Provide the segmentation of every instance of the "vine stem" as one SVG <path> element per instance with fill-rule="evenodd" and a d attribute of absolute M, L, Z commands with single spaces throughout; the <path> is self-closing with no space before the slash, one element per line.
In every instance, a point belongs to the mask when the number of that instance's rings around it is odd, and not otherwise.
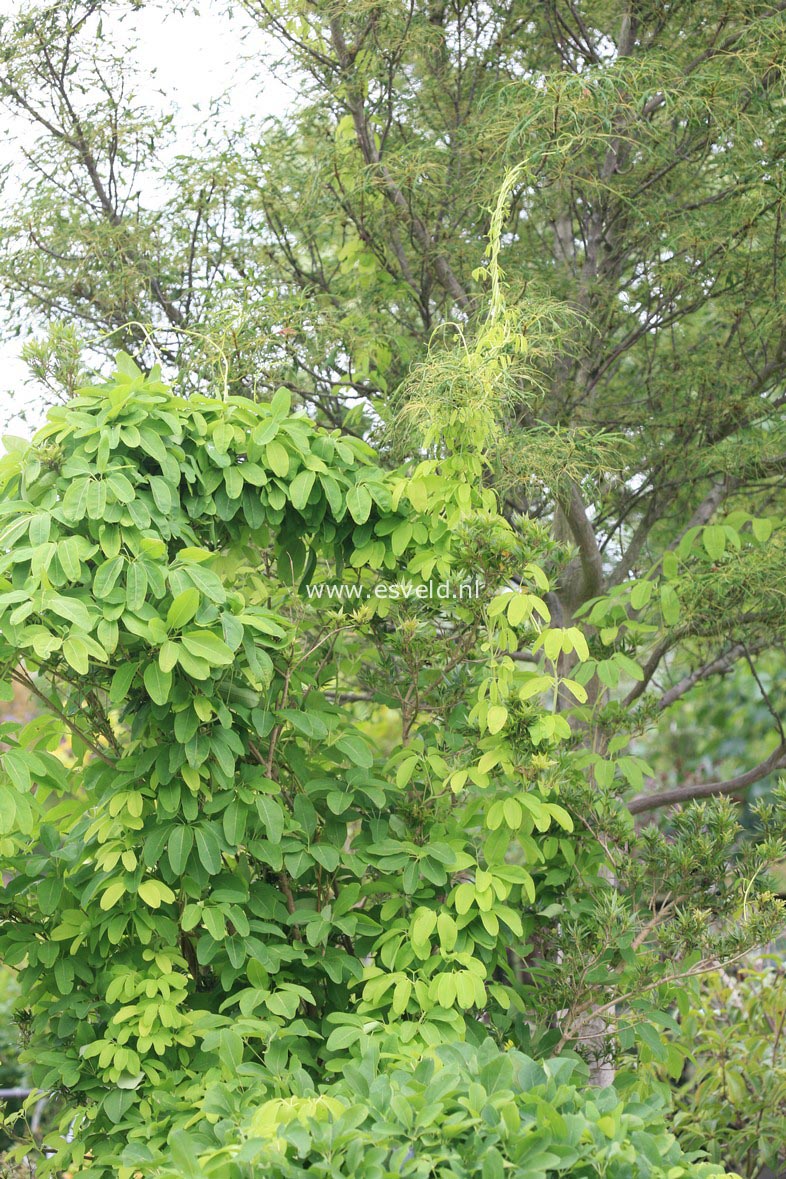
<path fill-rule="evenodd" d="M 115 766 L 115 761 L 104 752 L 101 747 L 94 742 L 43 692 L 38 688 L 26 672 L 16 669 L 12 674 L 11 678 L 24 687 L 44 703 L 54 714 L 58 716 L 75 735 L 98 757 L 108 765 Z"/>

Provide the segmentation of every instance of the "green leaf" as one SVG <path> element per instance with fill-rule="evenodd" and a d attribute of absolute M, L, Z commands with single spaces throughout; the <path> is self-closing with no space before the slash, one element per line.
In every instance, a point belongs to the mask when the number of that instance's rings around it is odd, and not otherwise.
<path fill-rule="evenodd" d="M 723 556 L 726 549 L 727 535 L 724 525 L 708 525 L 703 528 L 702 539 L 703 545 L 707 554 L 711 559 L 716 560 Z"/>
<path fill-rule="evenodd" d="M 115 671 L 109 689 L 109 699 L 114 704 L 118 704 L 125 700 L 132 682 L 136 674 L 139 665 L 135 661 L 121 666 Z"/>
<path fill-rule="evenodd" d="M 107 479 L 108 487 L 117 502 L 125 504 L 130 503 L 135 497 L 135 491 L 133 486 L 126 476 L 120 472 L 113 471 L 108 474 Z"/>
<path fill-rule="evenodd" d="M 76 480 L 68 487 L 63 498 L 62 508 L 64 517 L 71 522 L 76 523 L 83 519 L 87 510 L 87 497 L 89 482 L 86 478 Z"/>
<path fill-rule="evenodd" d="M 774 519 L 767 517 L 756 517 L 751 520 L 751 527 L 754 537 L 760 542 L 766 542 L 772 534 L 774 527 Z"/>
<path fill-rule="evenodd" d="M 369 518 L 372 505 L 372 498 L 367 489 L 361 484 L 355 484 L 348 492 L 346 498 L 347 508 L 353 520 L 358 524 L 364 524 Z"/>
<path fill-rule="evenodd" d="M 446 912 L 441 912 L 437 918 L 437 930 L 441 945 L 444 950 L 448 952 L 452 952 L 456 944 L 458 933 L 458 928 L 453 918 Z"/>
<path fill-rule="evenodd" d="M 531 674 L 518 691 L 519 698 L 523 701 L 527 700 L 546 691 L 554 690 L 554 678 L 548 675 L 536 674 Z"/>
<path fill-rule="evenodd" d="M 535 884 L 530 874 L 522 869 L 522 877 L 521 881 L 522 887 L 530 903 L 534 903 L 536 896 Z"/>
<path fill-rule="evenodd" d="M 181 635 L 181 641 L 185 649 L 195 658 L 202 660 L 211 666 L 228 666 L 234 662 L 234 654 L 224 641 L 211 631 L 192 631 Z"/>
<path fill-rule="evenodd" d="M 475 902 L 475 885 L 471 882 L 464 882 L 457 887 L 454 901 L 456 910 L 461 915 L 466 914 Z"/>
<path fill-rule="evenodd" d="M 280 709 L 276 714 L 277 718 L 288 721 L 296 731 L 311 739 L 324 739 L 328 733 L 328 729 L 324 721 L 318 714 L 307 709 Z"/>
<path fill-rule="evenodd" d="M 201 599 L 199 591 L 191 586 L 183 591 L 174 598 L 167 612 L 166 620 L 167 626 L 171 629 L 180 629 L 194 618 L 199 608 Z"/>
<path fill-rule="evenodd" d="M 644 673 L 639 664 L 628 656 L 621 652 L 617 652 L 612 658 L 629 676 L 635 680 L 640 682 L 644 680 Z"/>
<path fill-rule="evenodd" d="M 313 859 L 330 873 L 335 872 L 340 862 L 341 854 L 338 848 L 329 844 L 313 843 L 310 848 Z"/>
<path fill-rule="evenodd" d="M 241 469 L 237 466 L 233 465 L 224 470 L 224 481 L 227 497 L 231 500 L 239 499 L 243 493 L 244 483 L 243 475 Z"/>
<path fill-rule="evenodd" d="M 289 453 L 279 440 L 274 439 L 267 444 L 265 451 L 268 465 L 275 475 L 283 478 L 288 474 L 290 464 Z"/>
<path fill-rule="evenodd" d="M 344 503 L 341 491 L 336 480 L 329 475 L 320 472 L 319 479 L 325 494 L 331 512 L 336 519 L 340 518 L 343 514 L 344 508 Z"/>
<path fill-rule="evenodd" d="M 588 699 L 588 695 L 586 689 L 578 682 L 570 678 L 563 678 L 561 681 L 561 686 L 569 691 L 578 702 L 582 703 L 586 703 Z"/>
<path fill-rule="evenodd" d="M 182 1179 L 204 1179 L 204 1172 L 201 1165 L 196 1145 L 187 1132 L 182 1130 L 178 1130 L 170 1134 L 168 1141 L 168 1153 L 178 1176 Z"/>
<path fill-rule="evenodd" d="M 670 584 L 662 584 L 660 592 L 661 604 L 661 608 L 663 619 L 667 626 L 674 626 L 679 620 L 681 607 L 677 593 Z"/>
<path fill-rule="evenodd" d="M 15 797 L 12 792 L 4 789 L 0 789 L 0 833 L 5 834 L 9 834 L 16 829 L 18 832 L 17 813 L 17 808 Z"/>
<path fill-rule="evenodd" d="M 559 804 L 551 803 L 547 803 L 546 805 L 549 812 L 563 829 L 569 832 L 574 831 L 574 826 L 573 821 L 568 811 Z"/>
<path fill-rule="evenodd" d="M 409 544 L 412 537 L 413 525 L 408 521 L 404 521 L 396 527 L 390 536 L 391 549 L 395 555 L 399 556 L 403 554 Z"/>
<path fill-rule="evenodd" d="M 78 580 L 81 574 L 81 562 L 79 554 L 79 543 L 76 537 L 69 537 L 57 543 L 57 555 L 63 570 L 69 581 L 73 582 Z"/>
<path fill-rule="evenodd" d="M 164 478 L 158 476 L 154 476 L 149 479 L 149 483 L 155 505 L 159 512 L 165 516 L 169 516 L 173 509 L 173 500 L 171 488 Z"/>
<path fill-rule="evenodd" d="M 91 627 L 90 615 L 84 603 L 77 598 L 53 593 L 48 598 L 49 608 L 55 613 L 71 622 L 82 631 L 89 631 Z"/>
<path fill-rule="evenodd" d="M 195 832 L 196 846 L 200 861 L 211 875 L 215 875 L 221 871 L 222 861 L 220 845 L 217 836 L 211 827 L 197 826 Z"/>
<path fill-rule="evenodd" d="M 146 598 L 148 583 L 147 573 L 143 565 L 137 561 L 129 565 L 126 575 L 127 606 L 130 611 L 137 612 L 142 608 Z"/>
<path fill-rule="evenodd" d="M 146 666 L 143 677 L 145 687 L 153 703 L 163 706 L 169 699 L 172 686 L 172 671 L 163 671 L 157 661 Z"/>
<path fill-rule="evenodd" d="M 21 750 L 12 749 L 5 752 L 2 757 L 2 763 L 5 771 L 17 790 L 24 792 L 30 789 L 32 783 L 31 768 L 35 768 L 36 762 L 33 755 L 28 754 Z"/>
<path fill-rule="evenodd" d="M 63 893 L 63 880 L 56 876 L 50 876 L 40 882 L 38 886 L 38 899 L 41 910 L 45 915 L 51 915 L 56 911 Z"/>
<path fill-rule="evenodd" d="M 87 516 L 94 520 L 99 520 L 103 518 L 106 510 L 107 493 L 107 489 L 106 485 L 102 479 L 94 479 L 89 481 L 87 492 Z"/>
<path fill-rule="evenodd" d="M 493 705 L 488 711 L 486 723 L 489 731 L 492 735 L 498 733 L 504 726 L 507 720 L 508 714 L 508 710 L 504 706 L 498 705 Z"/>
<path fill-rule="evenodd" d="M 301 510 L 305 507 L 307 503 L 316 478 L 314 471 L 303 469 L 295 478 L 290 485 L 289 492 L 291 503 L 297 510 Z"/>
<path fill-rule="evenodd" d="M 189 654 L 182 646 L 177 646 L 177 652 L 178 662 L 181 667 L 191 678 L 199 680 L 205 680 L 210 678 L 210 665 L 204 661 L 196 658 Z"/>
<path fill-rule="evenodd" d="M 103 911 L 107 911 L 115 906 L 116 904 L 127 891 L 125 883 L 121 881 L 116 881 L 109 885 L 102 895 L 100 902 L 100 907 Z"/>
<path fill-rule="evenodd" d="M 167 857 L 173 872 L 179 876 L 184 873 L 194 842 L 193 829 L 189 825 L 182 824 L 175 827 L 169 837 L 167 844 Z"/>
<path fill-rule="evenodd" d="M 168 640 L 163 643 L 159 652 L 158 662 L 162 672 L 171 672 L 176 665 L 179 657 L 180 649 L 177 643 Z"/>
<path fill-rule="evenodd" d="M 93 592 L 97 598 L 105 598 L 109 595 L 116 584 L 122 570 L 125 560 L 123 556 L 118 555 L 102 563 L 96 571 L 93 583 Z"/>
<path fill-rule="evenodd" d="M 641 580 L 635 583 L 631 592 L 631 605 L 634 610 L 639 610 L 648 603 L 651 597 L 653 589 L 653 584 L 651 581 Z"/>
<path fill-rule="evenodd" d="M 589 648 L 585 637 L 581 630 L 577 627 L 570 627 L 565 632 L 565 636 L 570 642 L 580 661 L 586 661 L 589 657 Z"/>
<path fill-rule="evenodd" d="M 342 1026 L 335 1029 L 328 1038 L 325 1046 L 329 1052 L 337 1052 L 342 1051 L 358 1041 L 363 1037 L 363 1032 L 360 1027 L 352 1026 Z"/>
<path fill-rule="evenodd" d="M 257 426 L 252 433 L 253 442 L 260 447 L 264 446 L 274 438 L 278 433 L 280 424 L 279 420 L 272 418 L 270 421 L 264 422 Z"/>
<path fill-rule="evenodd" d="M 372 767 L 374 758 L 372 752 L 366 743 L 359 735 L 347 734 L 336 741 L 335 746 L 340 752 L 344 754 L 356 765 L 367 769 Z"/>
<path fill-rule="evenodd" d="M 428 942 L 437 924 L 437 913 L 432 909 L 422 908 L 416 913 L 411 926 L 411 939 L 413 943 L 424 944 Z"/>
<path fill-rule="evenodd" d="M 665 1059 L 667 1049 L 659 1032 L 648 1023 L 642 1022 L 636 1026 L 635 1031 L 637 1038 L 649 1048 L 654 1059 L 661 1061 Z"/>
<path fill-rule="evenodd" d="M 175 899 L 175 894 L 169 887 L 162 882 L 157 880 L 146 880 L 139 885 L 138 890 L 138 894 L 143 901 L 153 909 L 159 909 L 162 903 L 172 903 Z"/>
<path fill-rule="evenodd" d="M 70 636 L 64 640 L 62 648 L 63 654 L 68 664 L 80 675 L 87 675 L 89 671 L 89 656 L 88 649 L 84 641 L 78 637 Z"/>
<path fill-rule="evenodd" d="M 226 600 L 226 592 L 219 577 L 211 570 L 201 568 L 195 565 L 190 565 L 182 571 L 191 584 L 198 589 L 200 593 L 216 604 L 223 604 Z"/>
<path fill-rule="evenodd" d="M 521 592 L 510 595 L 507 613 L 508 620 L 511 626 L 516 627 L 531 615 L 531 607 L 528 594 Z"/>
<path fill-rule="evenodd" d="M 291 393 L 286 387 L 279 387 L 270 402 L 270 408 L 274 418 L 279 420 L 284 418 L 290 414 L 292 397 Z"/>
<path fill-rule="evenodd" d="M 259 816 L 265 827 L 267 837 L 271 843 L 276 844 L 280 843 L 284 829 L 284 813 L 280 804 L 274 799 L 265 795 L 259 795 L 256 800 L 256 806 Z"/>
<path fill-rule="evenodd" d="M 404 759 L 398 767 L 395 778 L 396 785 L 399 789 L 403 789 L 408 785 L 419 759 L 417 754 Z"/>
<path fill-rule="evenodd" d="M 233 800 L 224 811 L 222 822 L 225 839 L 230 846 L 237 847 L 243 842 L 247 819 L 247 809 L 245 804 Z"/>

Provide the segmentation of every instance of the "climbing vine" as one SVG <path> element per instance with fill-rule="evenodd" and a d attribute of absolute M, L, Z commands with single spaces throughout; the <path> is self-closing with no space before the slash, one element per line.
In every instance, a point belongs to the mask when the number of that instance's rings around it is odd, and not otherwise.
<path fill-rule="evenodd" d="M 535 525 L 514 534 L 483 482 L 483 455 L 469 446 L 424 459 L 407 472 L 384 473 L 365 443 L 315 428 L 281 389 L 269 404 L 178 397 L 122 355 L 114 378 L 54 410 L 32 443 L 12 447 L 0 464 L 0 651 L 5 689 L 21 680 L 42 703 L 42 716 L 21 729 L 5 725 L 0 810 L 0 952 L 20 974 L 22 1025 L 34 1084 L 62 1097 L 63 1117 L 44 1142 L 43 1174 L 69 1168 L 86 1177 L 127 1175 L 182 1157 L 181 1173 L 206 1173 L 199 1151 L 225 1152 L 218 1126 L 240 1126 L 249 1110 L 339 1076 L 371 1051 L 403 1064 L 458 1042 L 510 1042 L 542 1052 L 573 1039 L 591 1004 L 542 949 L 564 906 L 603 881 L 601 841 L 570 815 L 582 761 L 564 696 L 586 705 L 586 690 L 559 660 L 589 657 L 581 629 L 551 627 L 539 554 L 551 543 Z M 672 976 L 653 954 L 642 993 Z M 754 937 L 769 920 L 748 892 Z M 559 925 L 568 931 L 583 912 L 579 903 Z M 528 643 L 531 661 L 511 658 Z"/>

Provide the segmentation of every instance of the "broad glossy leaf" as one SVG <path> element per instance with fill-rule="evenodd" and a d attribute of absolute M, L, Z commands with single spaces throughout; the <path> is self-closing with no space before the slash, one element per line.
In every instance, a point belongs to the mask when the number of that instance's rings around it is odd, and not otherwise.
<path fill-rule="evenodd" d="M 179 629 L 191 621 L 198 611 L 200 603 L 200 594 L 196 588 L 190 587 L 179 594 L 174 598 L 168 610 L 166 618 L 167 626 L 173 629 Z"/>
<path fill-rule="evenodd" d="M 169 699 L 172 686 L 172 676 L 171 671 L 163 671 L 158 661 L 146 665 L 143 678 L 146 689 L 152 701 L 158 705 L 164 705 Z"/>
<path fill-rule="evenodd" d="M 233 653 L 223 640 L 217 635 L 209 630 L 187 632 L 181 636 L 182 645 L 188 653 L 212 666 L 226 666 L 232 664 L 234 657 Z"/>

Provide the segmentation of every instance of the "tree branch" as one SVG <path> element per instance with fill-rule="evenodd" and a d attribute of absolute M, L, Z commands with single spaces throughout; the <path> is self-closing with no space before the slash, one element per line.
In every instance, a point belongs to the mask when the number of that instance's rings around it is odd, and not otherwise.
<path fill-rule="evenodd" d="M 600 594 L 603 582 L 602 559 L 594 529 L 590 521 L 577 483 L 572 478 L 565 494 L 559 495 L 559 505 L 564 515 L 572 537 L 579 549 L 579 559 L 582 576 L 582 583 L 579 596 L 569 590 L 569 595 L 576 605 Z"/>
<path fill-rule="evenodd" d="M 764 762 L 730 780 L 703 783 L 671 789 L 657 794 L 639 795 L 627 803 L 630 813 L 635 814 L 697 799 L 732 794 L 741 791 L 780 768 L 786 767 L 786 744 L 780 743 Z"/>
<path fill-rule="evenodd" d="M 658 708 L 661 712 L 666 709 L 692 689 L 696 684 L 716 674 L 725 674 L 745 653 L 745 648 L 743 644 L 737 643 L 726 653 L 717 657 L 698 668 L 682 679 L 663 694 L 658 702 Z"/>
<path fill-rule="evenodd" d="M 434 254 L 434 239 L 423 221 L 410 207 L 409 203 L 382 159 L 360 95 L 347 77 L 347 105 L 352 117 L 359 146 L 366 164 L 375 168 L 383 183 L 383 193 L 407 224 L 414 239 L 425 253 L 427 263 L 432 269 L 440 284 L 462 310 L 467 311 L 471 310 L 471 300 L 454 273 L 446 257 L 441 254 Z M 339 20 L 334 17 L 330 23 L 331 39 L 343 74 L 347 76 L 355 57 L 348 47 Z"/>

